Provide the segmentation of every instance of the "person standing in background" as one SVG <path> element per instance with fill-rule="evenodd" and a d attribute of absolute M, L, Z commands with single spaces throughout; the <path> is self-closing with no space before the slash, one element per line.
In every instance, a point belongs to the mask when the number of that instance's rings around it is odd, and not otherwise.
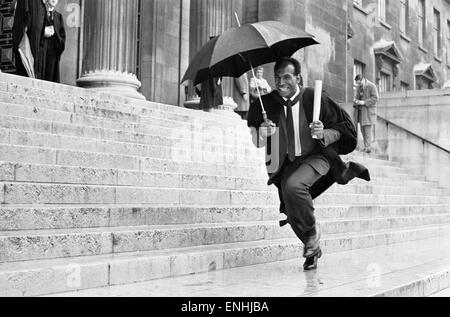
<path fill-rule="evenodd" d="M 196 93 L 200 96 L 200 100 L 199 109 L 203 110 L 207 112 L 211 109 L 223 104 L 222 78 L 216 77 L 203 82 L 196 87 Z"/>
<path fill-rule="evenodd" d="M 196 86 L 195 90 L 200 99 L 199 109 L 207 112 L 211 110 L 210 109 L 218 107 L 224 103 L 223 99 L 222 78 L 220 77 L 215 77 L 207 80 Z M 213 40 L 216 36 L 210 36 L 209 41 Z"/>
<path fill-rule="evenodd" d="M 34 73 L 36 78 L 43 79 L 44 75 L 42 71 L 43 67 L 42 62 L 42 41 L 44 34 L 44 24 L 47 13 L 46 0 L 17 0 L 12 31 L 13 37 L 13 50 L 15 55 L 16 67 L 16 74 L 22 76 L 28 77 L 28 74 L 22 62 L 21 56 L 18 50 L 23 37 L 25 33 L 28 35 L 31 51 L 34 58 Z"/>
<path fill-rule="evenodd" d="M 364 147 L 363 152 L 368 153 L 372 153 L 373 133 L 373 127 L 376 123 L 377 119 L 377 103 L 379 98 L 376 85 L 365 78 L 361 75 L 356 75 L 355 81 L 358 87 L 353 105 L 355 110 L 354 113 L 354 120 L 356 128 L 359 122 L 364 140 Z"/>
<path fill-rule="evenodd" d="M 266 95 L 272 92 L 272 89 L 268 83 L 263 77 L 264 73 L 264 68 L 262 67 L 257 67 L 255 70 L 255 74 L 256 78 L 252 77 L 250 81 L 250 94 L 251 98 L 250 103 L 252 103 L 259 99 L 258 91 L 258 87 L 261 95 L 262 96 Z"/>
<path fill-rule="evenodd" d="M 42 79 L 58 83 L 60 82 L 60 62 L 61 56 L 65 48 L 65 40 L 66 36 L 63 18 L 61 14 L 54 9 L 58 3 L 58 0 L 48 0 L 46 6 L 47 10 L 44 25 L 44 35 L 41 41 L 42 54 L 39 56 L 40 60 L 39 64 L 43 68 L 39 71 L 44 75 Z"/>
<path fill-rule="evenodd" d="M 247 73 L 238 78 L 234 78 L 234 100 L 237 104 L 237 109 L 236 107 L 235 112 L 239 114 L 243 120 L 247 119 L 249 107 L 250 106 L 249 97 L 249 83 Z"/>

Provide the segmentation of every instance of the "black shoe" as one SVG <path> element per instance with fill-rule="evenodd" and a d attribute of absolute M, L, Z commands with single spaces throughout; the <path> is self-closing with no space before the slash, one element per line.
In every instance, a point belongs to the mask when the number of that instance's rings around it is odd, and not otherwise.
<path fill-rule="evenodd" d="M 320 250 L 320 243 L 321 233 L 320 229 L 317 225 L 316 228 L 316 235 L 309 238 L 309 241 L 307 241 L 305 246 L 304 247 L 304 251 L 303 255 L 305 258 L 309 258 L 314 256 L 318 254 Z"/>
<path fill-rule="evenodd" d="M 311 257 L 307 258 L 303 266 L 305 272 L 306 271 L 316 270 L 318 265 L 318 259 L 321 258 L 322 254 L 322 252 L 320 249 L 319 252 L 315 255 Z"/>

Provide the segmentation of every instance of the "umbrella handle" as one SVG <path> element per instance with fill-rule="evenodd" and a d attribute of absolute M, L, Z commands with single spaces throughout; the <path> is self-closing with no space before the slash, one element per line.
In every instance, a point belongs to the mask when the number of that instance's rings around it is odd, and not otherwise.
<path fill-rule="evenodd" d="M 262 99 L 260 90 L 258 85 L 256 85 L 257 90 L 259 99 L 261 105 L 264 122 L 269 124 L 270 122 L 268 119 L 267 114 L 264 107 Z M 237 21 L 238 27 L 241 27 L 241 25 L 237 12 L 235 12 L 235 17 Z M 251 66 L 252 74 L 255 80 L 256 80 L 256 76 L 251 62 L 249 62 L 250 66 Z M 245 59 L 241 54 L 241 56 L 245 61 Z"/>
<path fill-rule="evenodd" d="M 267 118 L 267 114 L 264 110 L 262 113 L 264 122 L 267 123 L 269 123 L 268 116 Z"/>

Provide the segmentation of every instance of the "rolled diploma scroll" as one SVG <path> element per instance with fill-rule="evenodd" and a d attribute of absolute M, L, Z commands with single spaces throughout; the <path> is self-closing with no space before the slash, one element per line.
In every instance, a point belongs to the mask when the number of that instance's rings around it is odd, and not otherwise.
<path fill-rule="evenodd" d="M 320 119 L 321 106 L 322 92 L 323 82 L 320 80 L 316 80 L 315 83 L 315 89 L 314 102 L 313 121 L 319 121 Z M 317 139 L 317 136 L 313 135 L 312 139 Z"/>

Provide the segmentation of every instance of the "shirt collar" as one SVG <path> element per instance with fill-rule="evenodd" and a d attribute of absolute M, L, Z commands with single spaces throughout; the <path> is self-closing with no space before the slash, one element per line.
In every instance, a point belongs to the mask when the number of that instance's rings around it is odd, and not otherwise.
<path fill-rule="evenodd" d="M 282 97 L 285 101 L 292 100 L 290 101 L 294 100 L 295 100 L 295 99 L 300 93 L 300 89 L 298 85 L 297 86 L 297 90 L 295 94 L 289 99 L 290 98 L 286 98 Z"/>
<path fill-rule="evenodd" d="M 42 2 L 50 12 L 53 11 L 54 11 L 55 7 L 50 7 L 47 2 L 47 0 L 42 0 Z"/>

